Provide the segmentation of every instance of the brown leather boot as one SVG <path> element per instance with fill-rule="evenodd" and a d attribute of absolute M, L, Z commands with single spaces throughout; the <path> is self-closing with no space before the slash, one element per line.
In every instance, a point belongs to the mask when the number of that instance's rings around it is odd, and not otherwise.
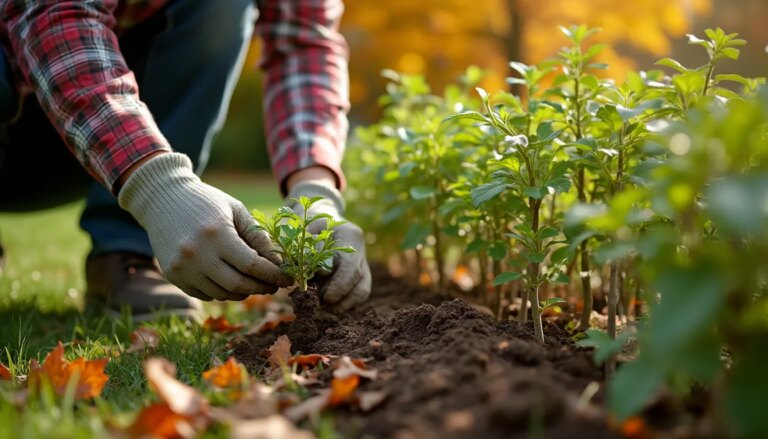
<path fill-rule="evenodd" d="M 101 305 L 107 314 L 116 317 L 122 316 L 122 309 L 127 306 L 130 310 L 134 321 L 145 321 L 170 315 L 174 315 L 199 320 L 202 313 L 202 302 L 186 294 L 163 277 L 155 260 L 146 256 L 129 252 L 116 252 L 95 256 L 89 256 L 86 262 L 86 274 L 87 290 L 86 297 L 89 302 Z"/>

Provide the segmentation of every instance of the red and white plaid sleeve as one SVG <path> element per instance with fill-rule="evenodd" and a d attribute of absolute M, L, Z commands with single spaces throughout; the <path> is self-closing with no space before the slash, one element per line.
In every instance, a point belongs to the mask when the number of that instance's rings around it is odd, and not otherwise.
<path fill-rule="evenodd" d="M 90 173 L 114 191 L 117 178 L 139 159 L 159 150 L 170 150 L 170 146 L 159 130 L 146 106 L 139 99 L 137 83 L 119 50 L 118 41 L 114 31 L 117 0 L 67 1 L 1 0 L 0 7 L 3 30 L 23 80 L 31 86 L 44 110 L 69 147 Z"/>
<path fill-rule="evenodd" d="M 338 30 L 344 8 L 342 0 L 257 0 L 260 16 L 255 27 L 265 43 L 261 65 L 265 73 L 264 101 L 267 138 L 273 170 L 284 194 L 286 178 L 295 171 L 314 166 L 324 166 L 335 173 L 340 189 L 345 185 L 341 162 L 348 132 L 347 112 L 349 108 L 348 91 L 348 48 L 345 40 Z"/>

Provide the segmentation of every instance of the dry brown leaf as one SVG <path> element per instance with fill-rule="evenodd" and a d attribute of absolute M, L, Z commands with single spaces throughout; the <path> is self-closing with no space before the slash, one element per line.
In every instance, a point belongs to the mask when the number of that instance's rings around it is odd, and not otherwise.
<path fill-rule="evenodd" d="M 246 332 L 247 335 L 255 334 L 259 334 L 271 331 L 277 328 L 282 323 L 288 323 L 294 321 L 297 317 L 291 313 L 285 314 L 274 311 L 269 311 L 261 321 L 251 329 Z"/>
<path fill-rule="evenodd" d="M 331 393 L 328 399 L 328 406 L 337 406 L 352 401 L 354 393 L 359 385 L 360 379 L 359 375 L 350 375 L 344 378 L 334 378 L 331 382 Z"/>
<path fill-rule="evenodd" d="M 185 416 L 203 416 L 207 413 L 208 407 L 208 403 L 197 390 L 179 381 L 175 378 L 176 370 L 175 366 L 167 360 L 160 358 L 154 358 L 147 360 L 144 364 L 144 371 L 151 388 L 157 393 L 161 400 L 166 402 L 174 413 Z"/>
<path fill-rule="evenodd" d="M 320 414 L 324 408 L 328 406 L 328 402 L 331 391 L 330 389 L 324 389 L 315 396 L 309 398 L 296 405 L 289 407 L 283 411 L 283 415 L 293 422 L 297 422 L 307 417 L 314 417 Z"/>
<path fill-rule="evenodd" d="M 87 360 L 83 358 L 79 358 L 69 363 L 64 358 L 64 347 L 60 341 L 56 348 L 47 355 L 42 365 L 33 359 L 30 365 L 29 380 L 29 386 L 34 390 L 38 389 L 42 381 L 47 381 L 56 395 L 63 396 L 70 381 L 76 379 L 74 399 L 89 399 L 99 396 L 109 378 L 104 372 L 108 359 Z"/>
<path fill-rule="evenodd" d="M 249 311 L 264 311 L 274 300 L 271 295 L 260 295 L 254 294 L 245 299 L 241 303 L 244 308 Z"/>
<path fill-rule="evenodd" d="M 221 422 L 232 423 L 245 420 L 267 417 L 276 414 L 278 410 L 278 402 L 272 388 L 262 383 L 254 383 L 244 394 L 242 398 L 233 405 L 226 407 L 211 407 L 211 417 L 217 421 Z"/>
<path fill-rule="evenodd" d="M 9 368 L 4 365 L 4 364 L 0 363 L 0 380 L 12 380 L 12 376 L 10 371 Z"/>
<path fill-rule="evenodd" d="M 322 363 L 326 365 L 330 364 L 331 357 L 326 355 L 316 354 L 309 354 L 307 355 L 297 355 L 291 358 L 288 363 L 289 366 L 298 365 L 304 367 L 316 367 L 318 363 Z"/>
<path fill-rule="evenodd" d="M 279 415 L 274 415 L 265 418 L 238 422 L 231 424 L 230 438 L 235 439 L 313 439 L 317 436 L 308 431 L 297 429 L 286 417 Z"/>
<path fill-rule="evenodd" d="M 345 379 L 351 375 L 355 375 L 373 380 L 377 378 L 377 370 L 370 370 L 366 369 L 366 365 L 362 359 L 352 359 L 347 356 L 343 356 L 337 360 L 337 361 L 334 365 L 334 370 L 333 374 L 334 378 Z"/>
<path fill-rule="evenodd" d="M 160 336 L 154 329 L 143 327 L 133 331 L 130 335 L 131 344 L 125 352 L 129 354 L 139 352 L 155 351 L 159 345 Z"/>
<path fill-rule="evenodd" d="M 371 410 L 383 402 L 388 396 L 388 392 L 381 390 L 382 391 L 377 391 L 359 392 L 358 396 L 357 401 L 358 406 L 362 411 L 367 412 Z"/>
<path fill-rule="evenodd" d="M 130 438 L 145 438 L 178 439 L 195 437 L 194 417 L 182 415 L 174 412 L 166 402 L 160 402 L 145 408 L 139 413 L 134 421 L 125 431 Z"/>
<path fill-rule="evenodd" d="M 203 325 L 204 329 L 213 331 L 218 332 L 236 332 L 242 329 L 243 325 L 234 325 L 230 324 L 226 318 L 222 316 L 214 318 L 209 316 L 205 321 Z"/>
<path fill-rule="evenodd" d="M 315 385 L 321 382 L 314 376 L 306 376 L 302 374 L 291 373 L 286 376 L 286 374 L 280 374 L 274 383 L 272 383 L 272 387 L 276 390 L 279 390 L 285 388 L 289 385 L 293 385 L 296 384 L 303 387 L 307 387 Z"/>
<path fill-rule="evenodd" d="M 268 361 L 275 367 L 286 367 L 292 356 L 290 351 L 291 345 L 289 338 L 285 335 L 281 335 L 268 350 Z"/>

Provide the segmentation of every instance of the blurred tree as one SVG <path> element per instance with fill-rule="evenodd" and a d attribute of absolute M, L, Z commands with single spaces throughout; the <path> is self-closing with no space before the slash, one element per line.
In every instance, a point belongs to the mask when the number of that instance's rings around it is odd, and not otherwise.
<path fill-rule="evenodd" d="M 490 72 L 483 86 L 491 90 L 505 87 L 504 77 L 508 74 L 507 62 L 513 60 L 534 63 L 557 51 L 563 43 L 556 26 L 576 23 L 604 29 L 596 39 L 613 45 L 628 57 L 610 49 L 602 55 L 603 60 L 612 66 L 609 76 L 622 78 L 626 70 L 634 66 L 631 56 L 647 53 L 658 59 L 670 51 L 670 39 L 681 36 L 690 28 L 693 17 L 710 11 L 710 0 L 645 0 L 641 2 L 620 2 L 613 0 L 460 0 L 392 0 L 383 3 L 376 0 L 356 0 L 347 2 L 343 28 L 352 49 L 351 77 L 351 95 L 357 111 L 355 117 L 371 117 L 375 97 L 381 92 L 384 81 L 377 78 L 382 68 L 392 68 L 402 72 L 427 74 L 430 83 L 440 88 L 452 80 L 470 64 L 477 64 Z"/>

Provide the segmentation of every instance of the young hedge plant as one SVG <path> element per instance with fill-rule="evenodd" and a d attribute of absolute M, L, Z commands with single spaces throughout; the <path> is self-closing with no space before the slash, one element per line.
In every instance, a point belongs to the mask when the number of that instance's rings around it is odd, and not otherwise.
<path fill-rule="evenodd" d="M 291 198 L 302 207 L 303 212 L 299 214 L 289 207 L 282 207 L 271 217 L 256 209 L 252 210 L 251 214 L 256 221 L 258 229 L 266 231 L 275 247 L 275 252 L 281 256 L 283 261 L 281 269 L 296 280 L 298 290 L 307 291 L 309 281 L 320 271 L 328 272 L 332 269 L 334 252 L 338 251 L 348 253 L 356 252 L 354 248 L 347 246 L 335 246 L 334 229 L 347 221 L 335 221 L 332 216 L 322 213 L 309 216 L 308 211 L 312 205 L 323 199 L 323 197 L 314 197 L 310 198 L 302 196 L 298 198 Z M 326 221 L 326 227 L 316 235 L 308 231 L 309 226 L 318 221 Z"/>

